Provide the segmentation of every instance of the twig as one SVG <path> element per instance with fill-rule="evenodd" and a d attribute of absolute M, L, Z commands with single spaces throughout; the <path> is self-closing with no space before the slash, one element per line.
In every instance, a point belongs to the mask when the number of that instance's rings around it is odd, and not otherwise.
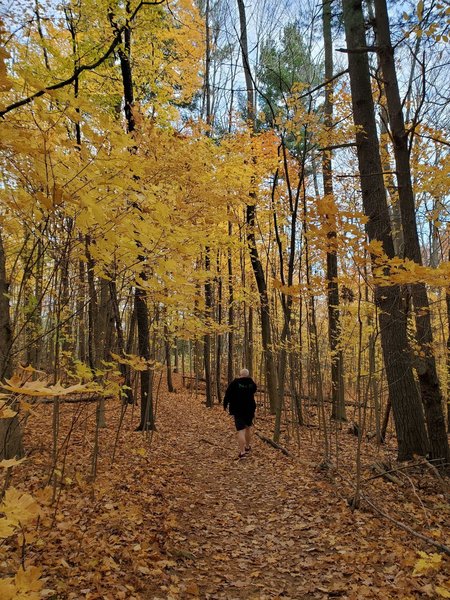
<path fill-rule="evenodd" d="M 397 477 L 393 476 L 389 470 L 386 470 L 385 466 L 381 463 L 374 463 L 371 465 L 371 469 L 375 471 L 378 475 L 376 476 L 382 477 L 387 480 L 395 484 L 400 485 L 401 485 L 401 482 Z"/>
<path fill-rule="evenodd" d="M 200 438 L 200 440 L 198 441 L 206 443 L 213 446 L 218 447 L 218 445 L 205 438 Z"/>
<path fill-rule="evenodd" d="M 446 498 L 448 498 L 449 492 L 449 486 L 446 480 L 444 480 L 437 467 L 428 460 L 427 459 L 424 463 L 432 472 L 439 481 L 442 487 L 443 492 Z M 448 465 L 441 465 L 442 467 L 447 466 L 448 469 Z"/>
<path fill-rule="evenodd" d="M 66 397 L 60 397 L 60 404 L 65 403 L 95 403 L 102 397 L 99 395 L 88 397 L 84 396 L 72 397 L 74 398 Z M 36 404 L 51 404 L 55 401 L 50 398 L 40 398 L 35 401 Z M 103 399 L 108 400 L 114 399 L 114 396 L 107 396 Z"/>
<path fill-rule="evenodd" d="M 262 435 L 255 431 L 255 435 L 259 438 L 266 443 L 279 450 L 285 455 L 289 457 L 293 456 L 283 447 L 277 443 L 273 441 L 273 440 Z"/>
<path fill-rule="evenodd" d="M 380 509 L 375 505 L 365 496 L 363 496 L 364 500 L 379 514 L 396 525 L 398 527 L 404 530 L 428 544 L 434 546 L 443 552 L 450 556 L 450 547 L 440 543 L 416 531 L 407 525 L 395 519 Z"/>

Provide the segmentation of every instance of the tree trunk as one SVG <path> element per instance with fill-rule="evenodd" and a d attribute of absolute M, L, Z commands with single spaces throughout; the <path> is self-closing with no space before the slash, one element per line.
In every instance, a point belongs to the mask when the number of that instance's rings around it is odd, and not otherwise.
<path fill-rule="evenodd" d="M 365 28 L 361 0 L 343 0 L 345 32 L 346 36 L 354 122 L 357 127 L 356 140 L 364 211 L 368 218 L 366 228 L 370 242 L 380 240 L 384 253 L 390 258 L 394 258 L 394 251 L 388 207 L 385 192 L 376 127 L 367 53 L 360 49 L 366 47 Z M 429 449 L 422 407 L 415 383 L 408 351 L 406 312 L 400 287 L 396 285 L 388 285 L 381 287 L 377 285 L 375 291 L 375 302 L 378 308 L 382 348 L 397 434 L 399 460 L 407 460 L 412 458 L 414 454 L 425 455 Z M 385 276 L 389 276 L 388 269 Z"/>
<path fill-rule="evenodd" d="M 250 198 L 246 212 L 247 236 L 247 244 L 249 249 L 251 262 L 258 290 L 260 300 L 262 341 L 265 361 L 265 367 L 268 393 L 271 411 L 274 415 L 278 400 L 276 374 L 272 346 L 271 323 L 270 310 L 265 275 L 256 245 L 255 230 L 256 208 L 256 196 L 254 192 L 249 193 Z M 247 27 L 244 0 L 237 0 L 240 20 L 240 41 L 247 92 L 247 109 L 248 119 L 253 129 L 255 124 L 253 84 L 250 69 L 247 36 Z"/>
<path fill-rule="evenodd" d="M 213 407 L 211 363 L 211 335 L 207 332 L 204 336 L 203 350 L 204 356 L 205 386 L 206 400 L 206 406 L 209 408 Z M 208 277 L 204 287 L 205 293 L 205 323 L 207 328 L 209 328 L 212 314 L 212 287 L 210 278 Z M 205 269 L 208 274 L 210 271 L 210 249 L 208 246 L 205 250 Z"/>
<path fill-rule="evenodd" d="M 223 335 L 218 332 L 216 339 L 216 355 L 215 376 L 217 400 L 218 404 L 222 404 L 222 357 Z M 218 290 L 217 307 L 217 322 L 220 327 L 222 324 L 222 316 L 223 294 L 223 286 L 220 265 L 220 252 L 217 256 Z"/>
<path fill-rule="evenodd" d="M 234 360 L 234 296 L 232 254 L 231 249 L 229 246 L 228 251 L 227 263 L 228 269 L 228 336 L 227 359 L 227 379 L 229 385 L 234 377 L 233 358 Z M 231 240 L 232 234 L 232 225 L 231 221 L 228 221 L 228 235 Z"/>
<path fill-rule="evenodd" d="M 171 364 L 171 351 L 169 334 L 169 330 L 167 325 L 165 322 L 164 327 L 164 347 L 165 351 L 166 373 L 168 392 L 172 393 L 175 391 L 173 386 Z"/>
<path fill-rule="evenodd" d="M 10 315 L 9 294 L 9 285 L 6 278 L 6 262 L 1 229 L 0 232 L 0 381 L 12 376 L 11 354 L 12 340 L 12 333 Z M 18 417 L 17 415 L 11 418 L 0 418 L 0 460 L 23 456 L 22 432 Z"/>
<path fill-rule="evenodd" d="M 343 363 L 343 354 L 340 345 L 340 319 L 338 277 L 336 219 L 333 213 L 326 215 L 327 227 L 327 251 L 326 260 L 327 266 L 326 270 L 328 315 L 328 327 L 331 362 L 332 408 L 331 418 L 337 421 L 346 421 L 344 392 Z M 325 71 L 324 76 L 327 83 L 325 87 L 324 114 L 324 124 L 328 131 L 332 131 L 333 123 L 333 85 L 332 81 L 333 73 L 333 54 L 331 20 L 331 0 L 323 0 L 322 13 L 325 62 Z M 324 150 L 322 157 L 323 184 L 326 200 L 334 203 L 332 155 L 331 150 Z"/>
<path fill-rule="evenodd" d="M 395 158 L 399 200 L 404 240 L 405 257 L 421 265 L 422 260 L 415 213 L 415 204 L 410 167 L 410 158 L 407 133 L 405 127 L 394 59 L 394 51 L 391 43 L 388 13 L 385 0 L 375 0 L 379 55 L 382 72 Z M 411 293 L 415 310 L 416 334 L 421 353 L 421 359 L 417 370 L 422 400 L 424 406 L 429 438 L 431 458 L 448 464 L 450 458 L 450 454 L 442 404 L 442 398 L 433 350 L 433 337 L 428 294 L 424 283 L 411 284 Z"/>
<path fill-rule="evenodd" d="M 447 333 L 446 356 L 446 363 L 447 389 L 447 429 L 450 434 L 450 288 L 447 288 L 446 293 L 447 322 L 448 331 Z M 450 250 L 449 252 L 449 262 L 450 260 Z"/>
<path fill-rule="evenodd" d="M 140 357 L 147 361 L 150 361 L 149 326 L 148 311 L 145 292 L 142 288 L 136 287 L 134 295 L 136 319 L 138 335 L 138 352 Z M 152 381 L 151 378 L 150 367 L 140 372 L 141 410 L 141 417 L 138 431 L 155 430 L 152 391 L 151 385 Z M 145 274 L 141 273 L 141 277 Z"/>
<path fill-rule="evenodd" d="M 87 275 L 89 300 L 88 305 L 88 363 L 91 370 L 94 373 L 96 365 L 96 353 L 95 355 L 96 346 L 95 342 L 96 338 L 96 330 L 98 310 L 97 294 L 95 286 L 94 273 L 94 262 L 91 256 L 90 249 L 90 237 L 86 235 L 85 244 L 85 249 L 87 260 Z"/>
<path fill-rule="evenodd" d="M 120 60 L 124 98 L 124 109 L 128 133 L 132 134 L 135 129 L 135 119 L 133 113 L 134 95 L 131 62 L 131 28 L 129 24 L 124 28 L 123 39 L 123 47 L 119 47 L 118 53 Z M 145 290 L 135 285 L 134 302 L 138 335 L 138 343 L 139 355 L 146 360 L 150 360 L 150 331 Z M 145 370 L 140 372 L 141 394 L 141 420 L 137 430 L 144 430 L 155 429 L 151 384 L 152 380 L 150 366 Z M 145 282 L 147 277 L 144 271 L 140 275 L 140 279 Z M 127 1 L 127 12 L 131 9 Z M 145 256 L 139 258 L 144 263 Z M 111 15 L 111 22 L 114 16 Z"/>
<path fill-rule="evenodd" d="M 118 354 L 123 357 L 125 352 L 125 343 L 117 295 L 117 288 L 115 279 L 113 277 L 109 282 L 109 291 L 116 332 Z M 120 362 L 119 367 L 123 380 L 123 402 L 129 404 L 133 404 L 134 400 L 133 395 L 130 374 L 130 370 L 128 366 Z"/>
<path fill-rule="evenodd" d="M 211 98 L 210 75 L 211 54 L 210 33 L 210 0 L 206 0 L 205 13 L 205 35 L 206 39 L 205 54 L 205 69 L 204 92 L 204 105 L 206 118 L 206 122 L 209 128 L 211 121 Z M 205 386 L 206 402 L 206 406 L 210 408 L 213 406 L 212 376 L 211 353 L 211 336 L 208 331 L 204 336 L 204 343 L 203 347 L 204 355 Z M 209 275 L 204 285 L 205 299 L 205 315 L 206 327 L 209 328 L 212 316 L 212 285 Z M 207 273 L 211 271 L 210 248 L 206 245 L 205 252 L 205 269 Z M 209 136 L 210 132 L 208 128 L 206 135 Z"/>
<path fill-rule="evenodd" d="M 385 96 L 382 82 L 380 82 L 380 97 L 378 101 L 380 117 L 380 126 L 381 160 L 386 183 L 386 188 L 388 195 L 391 223 L 392 234 L 395 254 L 400 257 L 404 257 L 404 246 L 402 225 L 398 195 L 391 166 L 391 156 L 388 141 L 389 137 L 388 126 L 388 112 L 385 103 Z M 376 43 L 377 43 L 377 30 L 374 11 L 373 0 L 369 0 L 367 4 L 369 20 L 373 23 Z M 380 66 L 380 61 L 378 56 L 378 69 Z"/>

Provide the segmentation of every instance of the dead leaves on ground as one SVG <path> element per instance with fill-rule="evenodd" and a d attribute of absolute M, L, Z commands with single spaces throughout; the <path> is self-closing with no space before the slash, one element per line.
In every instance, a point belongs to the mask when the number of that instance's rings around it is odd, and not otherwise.
<path fill-rule="evenodd" d="M 345 499 L 352 477 L 329 476 L 314 469 L 320 455 L 316 440 L 304 440 L 299 452 L 291 443 L 292 459 L 257 441 L 247 461 L 235 462 L 235 440 L 232 424 L 220 409 L 207 410 L 193 394 L 161 395 L 157 431 L 151 439 L 133 431 L 134 418 L 129 408 L 117 443 L 116 462 L 111 466 L 120 406 L 107 402 L 107 429 L 100 432 L 97 480 L 90 478 L 94 438 L 95 406 L 63 405 L 57 475 L 47 487 L 51 458 L 51 406 L 41 406 L 27 423 L 26 447 L 33 452 L 25 462 L 0 465 L 13 469 L 12 487 L 5 494 L 0 522 L 6 541 L 0 552 L 0 569 L 3 577 L 0 597 L 105 600 L 209 599 L 265 599 L 380 598 L 448 598 L 448 559 L 374 516 L 366 507 L 351 513 Z M 366 491 L 385 509 L 399 518 L 411 515 L 410 525 L 445 543 L 446 504 L 436 491 L 401 488 L 379 478 L 367 484 Z M 343 433 L 339 438 L 342 465 L 351 465 L 355 441 Z M 36 535 L 23 537 L 26 515 Z M 432 479 L 420 478 L 426 489 Z M 23 547 L 25 570 L 21 564 L 21 543 Z M 370 456 L 364 471 L 370 475 Z"/>

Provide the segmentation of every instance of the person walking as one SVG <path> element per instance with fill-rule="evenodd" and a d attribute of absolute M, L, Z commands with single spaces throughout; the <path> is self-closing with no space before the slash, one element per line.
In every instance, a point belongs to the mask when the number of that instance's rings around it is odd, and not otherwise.
<path fill-rule="evenodd" d="M 257 386 L 253 380 L 249 375 L 249 370 L 244 368 L 240 371 L 239 376 L 230 383 L 226 391 L 224 398 L 224 411 L 229 408 L 229 412 L 234 418 L 237 435 L 239 450 L 239 454 L 237 460 L 245 458 L 247 453 L 251 451 L 251 427 L 253 422 L 256 406 L 254 395 L 257 390 Z"/>

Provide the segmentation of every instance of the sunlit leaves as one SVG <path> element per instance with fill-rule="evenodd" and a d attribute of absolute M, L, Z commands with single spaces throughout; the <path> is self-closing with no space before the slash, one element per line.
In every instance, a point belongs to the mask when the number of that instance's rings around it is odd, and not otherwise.
<path fill-rule="evenodd" d="M 39 512 L 39 507 L 38 505 L 31 495 L 21 492 L 14 488 L 8 488 L 1 504 L 0 505 L 0 510 L 5 516 L 8 522 L 9 523 L 14 526 L 21 524 L 25 524 L 38 516 Z"/>
<path fill-rule="evenodd" d="M 440 566 L 442 562 L 442 555 L 437 553 L 428 554 L 420 550 L 418 553 L 420 557 L 416 562 L 414 567 L 413 574 L 415 576 L 420 576 L 429 572 L 437 570 Z"/>
<path fill-rule="evenodd" d="M 43 582 L 40 578 L 42 571 L 40 568 L 31 566 L 26 569 L 20 567 L 14 578 L 10 577 L 0 580 L 0 597 L 4 600 L 39 600 L 41 596 L 40 592 L 43 586 Z"/>
<path fill-rule="evenodd" d="M 87 384 L 76 384 L 66 387 L 62 386 L 59 382 L 53 385 L 47 386 L 45 382 L 36 380 L 22 383 L 16 379 L 6 379 L 4 384 L 2 384 L 2 388 L 12 393 L 36 397 L 52 397 L 63 396 L 79 392 L 85 391 L 88 389 Z"/>
<path fill-rule="evenodd" d="M 0 468 L 4 468 L 6 469 L 17 466 L 24 462 L 26 458 L 19 459 L 15 458 L 10 458 L 12 459 L 3 459 L 0 463 Z"/>

